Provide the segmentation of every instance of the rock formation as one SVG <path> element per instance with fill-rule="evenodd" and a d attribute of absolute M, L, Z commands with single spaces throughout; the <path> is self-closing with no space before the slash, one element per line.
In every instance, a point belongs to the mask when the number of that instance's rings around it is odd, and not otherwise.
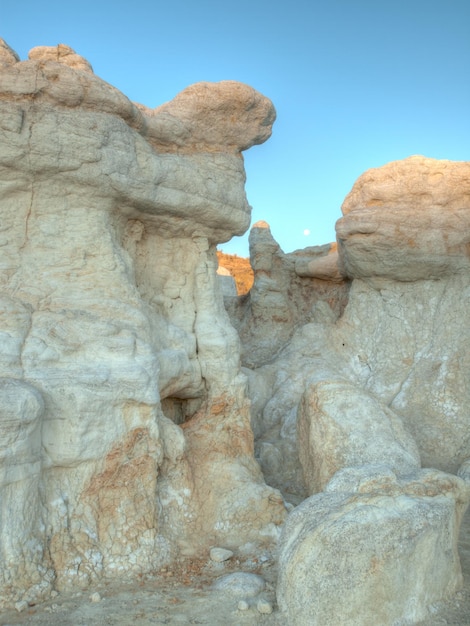
<path fill-rule="evenodd" d="M 460 520 L 469 500 L 468 465 L 470 456 L 469 329 L 465 322 L 470 292 L 469 254 L 470 232 L 470 164 L 413 157 L 368 172 L 360 177 L 343 204 L 344 217 L 337 222 L 337 252 L 325 249 L 314 259 L 295 264 L 280 252 L 264 224 L 265 254 L 251 254 L 256 276 L 251 309 L 244 304 L 243 324 L 251 330 L 248 341 L 242 330 L 243 349 L 245 369 L 250 381 L 257 454 L 269 484 L 278 486 L 293 504 L 312 494 L 289 517 L 281 538 L 278 599 L 289 624 L 382 624 L 413 623 L 424 618 L 430 604 L 449 596 L 459 587 L 461 577 L 456 548 Z M 294 321 L 285 314 L 283 332 L 277 333 L 278 319 L 264 317 L 263 324 L 256 324 L 257 303 L 271 299 L 274 292 L 282 311 L 309 309 Z M 296 282 L 309 281 L 315 296 L 297 288 L 295 306 L 285 280 L 266 280 L 272 257 L 280 264 L 275 277 L 296 272 Z M 271 333 L 281 338 L 270 355 L 267 350 Z M 323 280 L 323 293 L 317 289 L 312 277 Z M 251 239 L 260 239 L 255 224 Z M 438 580 L 431 574 L 438 569 L 442 575 Z"/>
<path fill-rule="evenodd" d="M 216 245 L 246 231 L 250 221 L 241 151 L 268 139 L 275 116 L 271 102 L 248 86 L 229 81 L 193 85 L 155 110 L 134 103 L 95 75 L 90 64 L 67 46 L 33 48 L 26 62 L 0 40 L 0 265 L 0 608 L 44 597 L 50 590 L 87 585 L 98 579 L 145 574 L 182 556 L 221 555 L 279 541 L 278 603 L 288 625 L 391 625 L 417 622 L 425 617 L 430 605 L 455 593 L 462 581 L 456 545 L 460 521 L 470 498 L 470 330 L 465 322 L 470 296 L 470 164 L 413 157 L 365 173 L 347 196 L 337 228 L 337 243 L 283 254 L 264 221 L 254 225 L 249 241 L 255 283 L 248 295 L 237 297 L 231 276 L 217 276 Z"/>
<path fill-rule="evenodd" d="M 240 370 L 239 340 L 227 317 L 216 278 L 215 245 L 247 230 L 251 212 L 244 193 L 245 174 L 240 151 L 268 139 L 275 114 L 271 102 L 248 86 L 232 82 L 195 84 L 155 111 L 130 102 L 123 94 L 93 74 L 90 64 L 67 46 L 34 48 L 24 62 L 3 42 L 1 47 L 0 100 L 1 255 L 0 318 L 0 606 L 38 597 L 52 586 L 86 585 L 98 577 L 148 572 L 180 555 L 202 554 L 213 544 L 232 548 L 248 542 L 273 542 L 286 513 L 280 493 L 267 486 L 255 460 L 245 377 Z"/>
<path fill-rule="evenodd" d="M 249 382 L 252 422 L 256 440 L 256 453 L 267 481 L 283 491 L 290 502 L 299 502 L 306 494 L 297 447 L 297 407 L 305 387 L 305 367 L 311 368 L 315 353 L 310 349 L 314 338 L 307 336 L 317 328 L 322 329 L 325 319 L 332 322 L 340 317 L 347 303 L 350 281 L 340 275 L 338 270 L 336 244 L 312 247 L 285 254 L 274 239 L 267 222 L 257 222 L 252 228 L 250 235 L 250 255 L 255 277 L 252 289 L 246 298 L 224 298 L 233 326 L 238 330 L 242 344 L 242 360 Z M 322 335 L 315 338 L 324 342 L 322 349 L 326 356 L 329 349 L 326 337 Z"/>
<path fill-rule="evenodd" d="M 279 576 L 277 595 L 281 609 L 286 613 L 288 625 L 297 626 L 369 626 L 416 623 L 426 618 L 428 607 L 438 599 L 451 596 L 461 587 L 462 581 L 456 545 L 462 516 L 468 500 L 468 487 L 459 479 L 434 470 L 423 470 L 400 480 L 384 466 L 366 468 L 349 468 L 328 485 L 324 492 L 306 500 L 290 514 L 281 537 Z"/>
<path fill-rule="evenodd" d="M 367 172 L 360 177 L 345 200 L 342 209 L 344 216 L 337 224 L 337 231 L 342 269 L 349 276 L 357 278 L 389 278 L 395 281 L 432 280 L 468 271 L 470 266 L 470 258 L 468 253 L 470 217 L 468 210 L 470 203 L 470 163 L 464 162 L 439 161 L 414 156 Z"/>

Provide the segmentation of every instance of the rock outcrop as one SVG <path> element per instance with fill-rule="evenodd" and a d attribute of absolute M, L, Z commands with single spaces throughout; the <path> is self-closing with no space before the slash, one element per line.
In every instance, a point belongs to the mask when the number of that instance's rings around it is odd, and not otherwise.
<path fill-rule="evenodd" d="M 247 299 L 226 300 L 226 305 L 231 317 L 232 322 L 238 331 L 242 342 L 242 360 L 244 365 L 251 368 L 257 368 L 269 362 L 288 344 L 296 329 L 315 317 L 315 310 L 326 303 L 328 314 L 335 318 L 339 317 L 347 301 L 349 281 L 338 272 L 336 244 L 313 247 L 285 254 L 273 237 L 268 224 L 264 220 L 254 224 L 250 233 L 250 259 L 254 274 L 254 282 Z"/>
<path fill-rule="evenodd" d="M 95 75 L 90 64 L 66 45 L 34 48 L 25 62 L 0 39 L 0 348 L 0 607 L 36 601 L 53 588 L 85 587 L 97 579 L 145 574 L 182 556 L 207 555 L 215 545 L 226 554 L 277 541 L 286 515 L 285 499 L 293 509 L 283 528 L 279 548 L 278 602 L 288 624 L 405 624 L 423 620 L 430 605 L 452 595 L 462 582 L 456 545 L 460 521 L 470 499 L 470 330 L 466 321 L 470 295 L 470 164 L 414 157 L 367 172 L 357 182 L 343 204 L 343 217 L 337 224 L 337 243 L 283 254 L 265 222 L 254 224 L 249 241 L 255 281 L 249 294 L 237 298 L 230 276 L 217 277 L 216 245 L 246 231 L 250 221 L 241 151 L 268 139 L 276 113 L 270 101 L 250 87 L 230 81 L 195 84 L 155 110 L 134 103 Z"/>
<path fill-rule="evenodd" d="M 357 470 L 345 471 L 321 493 L 306 500 L 291 513 L 281 535 L 279 573 L 277 596 L 281 609 L 286 613 L 288 626 L 369 626 L 418 623 L 427 617 L 429 605 L 449 597 L 461 587 L 462 578 L 456 545 L 462 516 L 468 502 L 469 490 L 463 480 L 432 470 L 424 470 L 399 481 L 391 471 L 376 466 L 363 469 L 360 476 Z"/>
<path fill-rule="evenodd" d="M 284 255 L 264 224 L 253 227 L 251 257 L 256 279 L 249 300 L 238 303 L 239 313 L 229 298 L 228 309 L 242 339 L 245 370 L 249 378 L 256 451 L 268 483 L 277 486 L 293 505 L 314 494 L 292 513 L 283 531 L 280 553 L 279 601 L 289 624 L 380 624 L 412 623 L 423 618 L 429 605 L 448 596 L 459 587 L 460 573 L 456 544 L 461 516 L 469 501 L 470 401 L 468 381 L 470 329 L 465 322 L 470 290 L 470 223 L 469 164 L 413 157 L 370 171 L 360 177 L 343 204 L 343 217 L 337 223 L 337 247 L 325 246 L 312 257 L 309 250 Z M 357 550 L 346 539 L 348 534 L 357 538 Z M 433 569 L 440 569 L 442 577 L 431 581 Z M 335 598 L 327 582 L 334 574 Z M 388 538 L 385 553 L 378 546 Z M 386 591 L 379 595 L 375 583 Z M 385 604 L 379 611 L 376 599 Z"/>
<path fill-rule="evenodd" d="M 257 242 L 252 251 L 255 281 L 248 305 L 241 301 L 242 315 L 229 300 L 228 308 L 235 326 L 240 330 L 246 371 L 251 382 L 252 416 L 260 458 L 266 457 L 266 472 L 277 486 L 291 491 L 297 449 L 297 413 L 303 393 L 313 385 L 334 383 L 357 392 L 340 394 L 332 384 L 330 398 L 337 398 L 337 414 L 344 414 L 340 397 L 351 398 L 358 392 L 364 398 L 358 413 L 368 414 L 367 403 L 378 401 L 382 406 L 378 413 L 392 410 L 394 421 L 401 420 L 418 447 L 422 465 L 454 473 L 470 455 L 468 384 L 470 332 L 464 323 L 470 291 L 467 250 L 470 229 L 464 221 L 470 212 L 470 197 L 468 193 L 469 164 L 414 157 L 363 174 L 344 202 L 344 217 L 337 222 L 338 252 L 326 245 L 313 260 L 304 259 L 310 249 L 284 256 L 266 227 L 253 226 L 251 240 Z M 306 454 L 307 438 L 301 436 L 300 451 L 302 458 L 319 458 L 311 451 Z M 321 279 L 312 277 L 312 269 L 329 267 L 329 273 Z M 303 410 L 303 434 L 310 429 Z M 276 302 L 281 302 L 280 311 L 286 313 L 276 318 Z M 259 249 L 259 241 L 270 241 Z M 308 470 L 307 484 L 313 474 Z M 370 228 L 365 228 L 365 214 Z"/>
<path fill-rule="evenodd" d="M 342 209 L 344 217 L 338 221 L 336 228 L 339 246 L 342 271 L 349 276 L 357 278 L 389 278 L 396 281 L 432 280 L 462 272 L 468 272 L 470 265 L 469 247 L 470 217 L 468 209 L 470 204 L 470 163 L 430 159 L 419 156 L 414 156 L 407 159 L 390 163 L 380 168 L 370 170 L 360 177 L 344 201 Z"/>
<path fill-rule="evenodd" d="M 248 295 L 242 298 L 224 298 L 232 323 L 239 333 L 242 345 L 242 362 L 249 382 L 252 424 L 256 440 L 256 453 L 267 481 L 281 490 L 290 501 L 297 502 L 307 495 L 297 448 L 297 407 L 305 387 L 305 378 L 311 367 L 319 367 L 315 355 L 323 352 L 326 359 L 330 348 L 322 327 L 325 320 L 332 323 L 340 317 L 348 300 L 350 281 L 338 273 L 336 244 L 312 247 L 285 254 L 274 239 L 267 222 L 257 222 L 250 231 L 250 253 L 254 276 L 254 284 Z"/>
<path fill-rule="evenodd" d="M 201 554 L 213 545 L 235 546 L 275 540 L 286 511 L 280 494 L 266 485 L 254 455 L 245 377 L 240 369 L 239 340 L 226 315 L 216 276 L 216 245 L 247 229 L 251 212 L 244 193 L 245 174 L 240 151 L 268 138 L 275 115 L 272 103 L 250 87 L 232 82 L 191 86 L 171 102 L 152 111 L 130 102 L 123 94 L 93 74 L 90 64 L 67 46 L 34 48 L 24 62 L 3 42 L 1 49 L 0 96 L 1 260 L 0 293 L 0 606 L 38 597 L 52 586 L 86 585 L 98 577 L 148 572 L 180 555 Z"/>

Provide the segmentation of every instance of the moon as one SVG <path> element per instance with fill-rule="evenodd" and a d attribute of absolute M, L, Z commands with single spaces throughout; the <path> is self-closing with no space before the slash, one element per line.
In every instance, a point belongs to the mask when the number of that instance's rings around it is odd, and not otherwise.
<path fill-rule="evenodd" d="M 310 231 L 309 229 L 305 229 L 303 232 L 304 236 L 306 236 L 310 235 Z"/>

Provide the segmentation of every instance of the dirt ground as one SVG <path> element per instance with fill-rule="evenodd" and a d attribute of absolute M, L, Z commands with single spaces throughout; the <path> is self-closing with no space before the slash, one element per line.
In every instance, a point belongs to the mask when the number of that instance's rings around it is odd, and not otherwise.
<path fill-rule="evenodd" d="M 155 576 L 130 584 L 105 584 L 86 591 L 59 594 L 44 604 L 26 607 L 22 612 L 12 611 L 0 614 L 0 626 L 12 626 L 18 624 L 30 624 L 36 626 L 81 626 L 102 625 L 123 626 L 127 625 L 146 626 L 161 624 L 203 624 L 209 626 L 231 626 L 256 625 L 285 626 L 285 621 L 277 609 L 275 602 L 275 590 L 276 570 L 274 561 L 264 556 L 264 562 L 239 561 L 235 557 L 223 564 L 206 561 L 182 562 L 176 569 L 158 572 Z M 459 546 L 464 576 L 464 588 L 451 601 L 436 607 L 431 617 L 419 626 L 470 626 L 470 510 L 464 518 Z M 256 597 L 246 599 L 248 605 L 239 610 L 238 605 L 242 597 L 214 590 L 211 586 L 216 579 L 225 574 L 238 571 L 257 573 L 267 581 L 266 590 Z M 272 613 L 262 613 L 257 607 L 259 600 L 265 601 L 260 604 L 261 611 L 273 608 Z"/>

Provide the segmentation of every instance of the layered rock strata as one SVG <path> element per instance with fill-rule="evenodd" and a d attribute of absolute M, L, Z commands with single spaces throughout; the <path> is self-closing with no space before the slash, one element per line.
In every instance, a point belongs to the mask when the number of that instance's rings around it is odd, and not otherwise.
<path fill-rule="evenodd" d="M 40 595 L 52 586 L 85 585 L 98 577 L 147 572 L 181 554 L 199 554 L 215 544 L 233 548 L 248 541 L 272 542 L 285 515 L 281 495 L 266 485 L 254 457 L 245 376 L 241 373 L 238 338 L 227 317 L 216 278 L 215 245 L 245 231 L 251 212 L 244 193 L 245 174 L 240 151 L 268 139 L 275 114 L 271 102 L 248 86 L 233 82 L 203 83 L 188 88 L 173 101 L 153 110 L 131 103 L 123 94 L 93 74 L 90 64 L 67 46 L 34 48 L 24 62 L 3 42 L 1 47 L 0 96 L 1 257 L 0 310 L 0 606 Z"/>

